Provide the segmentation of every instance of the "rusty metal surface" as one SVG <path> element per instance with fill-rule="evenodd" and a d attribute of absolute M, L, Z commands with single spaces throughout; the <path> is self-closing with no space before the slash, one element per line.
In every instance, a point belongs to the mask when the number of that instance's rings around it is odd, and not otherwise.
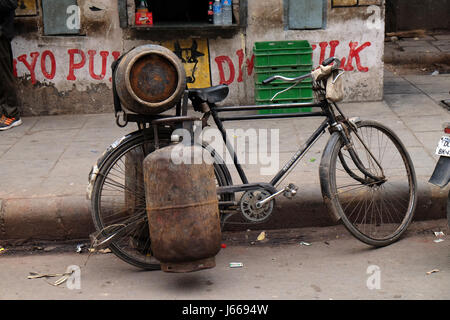
<path fill-rule="evenodd" d="M 144 45 L 136 48 L 127 53 L 121 60 L 116 70 L 114 79 L 117 93 L 124 108 L 135 113 L 151 115 L 163 112 L 174 106 L 181 98 L 186 86 L 186 76 L 184 68 L 181 61 L 173 52 L 166 48 L 158 45 Z"/>
<path fill-rule="evenodd" d="M 125 214 L 130 215 L 134 215 L 136 210 L 145 206 L 145 201 L 142 199 L 144 182 L 143 177 L 142 164 L 145 157 L 142 149 L 135 148 L 129 151 L 125 156 L 124 170 L 125 172 Z"/>
<path fill-rule="evenodd" d="M 192 148 L 196 157 L 203 155 L 200 147 L 191 147 L 179 145 L 174 145 L 152 152 L 144 161 L 144 179 L 146 190 L 146 199 L 152 250 L 155 257 L 163 264 L 172 266 L 170 272 L 185 272 L 214 267 L 209 263 L 197 263 L 197 261 L 214 257 L 220 251 L 221 235 L 217 194 L 213 166 L 205 163 L 199 164 L 176 164 L 171 160 L 172 152 L 176 151 L 182 153 L 190 152 Z"/>
<path fill-rule="evenodd" d="M 130 71 L 130 79 L 131 87 L 135 94 L 141 99 L 147 102 L 157 103 L 158 102 L 163 101 L 171 97 L 177 89 L 178 77 L 176 68 L 166 59 L 161 56 L 154 54 L 150 54 L 142 57 L 135 62 Z"/>
<path fill-rule="evenodd" d="M 161 263 L 161 270 L 166 271 L 164 272 L 183 273 L 188 272 L 199 271 L 205 269 L 214 268 L 216 265 L 214 256 L 210 258 L 208 258 L 195 261 L 191 262 L 187 262 L 169 263 L 171 262 L 165 263 Z"/>

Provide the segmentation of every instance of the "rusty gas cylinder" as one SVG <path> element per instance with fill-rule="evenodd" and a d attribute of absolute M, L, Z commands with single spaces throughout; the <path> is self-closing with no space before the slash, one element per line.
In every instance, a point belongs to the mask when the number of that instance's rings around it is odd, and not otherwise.
<path fill-rule="evenodd" d="M 128 110 L 140 114 L 152 115 L 160 113 L 169 109 L 179 102 L 186 86 L 186 77 L 185 70 L 181 61 L 173 52 L 166 48 L 158 45 L 144 45 L 135 48 L 124 55 L 121 59 L 115 72 L 114 81 L 116 87 L 116 91 L 123 107 Z"/>
<path fill-rule="evenodd" d="M 124 203 L 125 207 L 123 211 L 113 214 L 118 220 L 120 215 L 125 219 L 131 217 L 135 217 L 145 210 L 145 199 L 143 173 L 143 161 L 145 157 L 143 148 L 134 148 L 125 154 L 123 166 L 124 167 L 125 177 L 124 186 L 126 191 L 124 195 L 126 199 Z M 147 222 L 143 222 L 136 226 L 136 231 L 130 235 L 130 240 L 134 248 L 138 251 L 146 254 L 149 248 L 149 244 L 148 240 L 149 236 L 148 226 Z"/>
<path fill-rule="evenodd" d="M 144 161 L 144 178 L 146 197 L 146 204 L 151 242 L 151 247 L 154 257 L 160 261 L 162 270 L 168 272 L 190 272 L 215 267 L 215 255 L 219 252 L 221 245 L 221 231 L 214 171 L 211 160 L 192 163 L 194 159 L 201 159 L 210 155 L 204 152 L 202 147 L 177 144 L 157 150 L 146 157 Z M 188 160 L 187 154 L 195 155 Z"/>

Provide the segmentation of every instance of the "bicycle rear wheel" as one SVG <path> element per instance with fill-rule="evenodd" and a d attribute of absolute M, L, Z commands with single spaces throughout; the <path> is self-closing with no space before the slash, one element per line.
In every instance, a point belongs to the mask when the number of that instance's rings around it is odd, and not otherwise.
<path fill-rule="evenodd" d="M 341 135 L 336 133 L 332 138 L 334 143 L 328 145 L 321 165 L 322 191 L 327 204 L 330 210 L 340 217 L 346 228 L 357 238 L 367 244 L 375 246 L 386 246 L 398 240 L 405 231 L 412 220 L 417 200 L 416 194 L 417 184 L 413 164 L 409 155 L 399 138 L 388 128 L 374 121 L 363 121 L 357 124 L 357 136 L 354 130 L 350 130 L 350 134 L 353 148 L 367 171 L 374 176 L 386 178 L 382 181 L 370 181 L 356 166 L 343 142 Z"/>
<path fill-rule="evenodd" d="M 114 254 L 126 262 L 137 267 L 148 270 L 160 270 L 160 262 L 152 256 L 151 247 L 151 238 L 146 211 L 145 191 L 142 162 L 147 155 L 155 150 L 152 132 L 146 135 L 133 135 L 128 139 L 123 140 L 109 155 L 103 163 L 99 166 L 97 175 L 93 187 L 91 202 L 91 214 L 100 239 L 105 239 L 122 227 L 123 231 L 110 242 L 109 247 Z M 228 178 L 229 174 L 222 162 L 218 162 L 216 155 L 214 166 L 216 182 L 220 187 L 232 183 Z M 161 148 L 170 144 L 170 132 L 159 132 L 159 144 Z"/>

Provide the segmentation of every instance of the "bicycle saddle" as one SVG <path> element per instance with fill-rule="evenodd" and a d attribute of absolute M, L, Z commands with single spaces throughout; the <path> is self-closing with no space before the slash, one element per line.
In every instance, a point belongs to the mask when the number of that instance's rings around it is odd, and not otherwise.
<path fill-rule="evenodd" d="M 201 103 L 205 102 L 212 103 L 216 103 L 224 100 L 227 96 L 229 92 L 229 87 L 224 84 L 220 85 L 206 88 L 196 89 L 189 89 L 189 99 L 195 103 Z"/>

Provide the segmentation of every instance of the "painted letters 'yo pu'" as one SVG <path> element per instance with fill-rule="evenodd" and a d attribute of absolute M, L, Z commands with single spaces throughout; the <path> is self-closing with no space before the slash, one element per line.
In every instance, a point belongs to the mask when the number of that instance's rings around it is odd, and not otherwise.
<path fill-rule="evenodd" d="M 193 146 L 177 144 L 157 150 L 146 157 L 143 164 L 146 199 L 146 204 L 151 242 L 151 247 L 154 257 L 160 261 L 162 270 L 168 272 L 190 272 L 215 267 L 215 256 L 221 248 L 221 231 L 214 169 L 211 161 L 203 161 L 195 163 L 193 159 L 202 159 L 206 156 L 200 146 Z M 192 161 L 177 161 L 187 154 L 192 155 Z"/>

